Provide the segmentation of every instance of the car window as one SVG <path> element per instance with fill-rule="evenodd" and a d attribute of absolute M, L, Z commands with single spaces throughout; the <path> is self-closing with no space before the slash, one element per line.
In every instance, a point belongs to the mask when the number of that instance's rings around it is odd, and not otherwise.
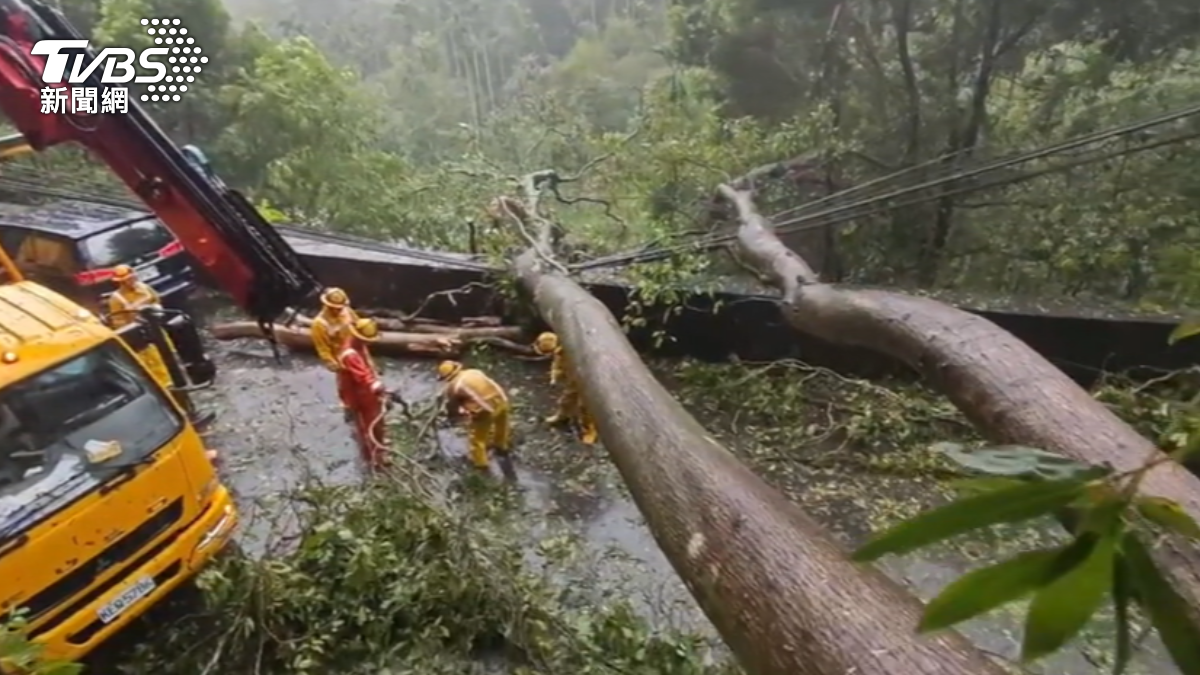
<path fill-rule="evenodd" d="M 82 244 L 87 258 L 97 268 L 111 267 L 120 264 L 128 264 L 154 253 L 175 242 L 174 236 L 156 220 L 150 219 L 99 233 L 84 240 Z"/>
<path fill-rule="evenodd" d="M 0 520 L 66 481 L 79 482 L 81 487 L 98 482 L 104 475 L 105 469 L 138 461 L 164 446 L 182 431 L 184 425 L 177 411 L 169 405 L 163 393 L 152 384 L 146 371 L 115 340 L 0 391 Z M 94 453 L 106 448 L 111 455 L 106 457 Z M 89 480 L 78 481 L 82 473 L 91 474 Z"/>
<path fill-rule="evenodd" d="M 8 226 L 0 226 L 0 246 L 12 257 L 16 256 L 21 244 L 29 233 L 29 231 L 21 228 Z"/>
<path fill-rule="evenodd" d="M 37 232 L 30 232 L 21 242 L 17 249 L 15 260 L 19 266 L 69 275 L 77 271 L 78 264 L 73 243 L 64 238 Z"/>

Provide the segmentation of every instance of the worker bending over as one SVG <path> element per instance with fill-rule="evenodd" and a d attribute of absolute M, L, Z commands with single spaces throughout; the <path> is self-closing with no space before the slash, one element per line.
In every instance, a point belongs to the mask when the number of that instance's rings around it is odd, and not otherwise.
<path fill-rule="evenodd" d="M 360 318 L 349 326 L 336 357 L 338 393 L 351 418 L 356 431 L 361 455 L 368 468 L 377 469 L 385 465 L 387 460 L 386 429 L 383 418 L 386 408 L 388 394 L 379 378 L 369 353 L 368 344 L 378 339 L 378 326 L 371 318 Z"/>
<path fill-rule="evenodd" d="M 337 353 L 349 335 L 350 329 L 359 318 L 351 307 L 347 294 L 341 288 L 326 288 L 320 297 L 322 308 L 313 322 L 311 333 L 314 349 L 324 365 L 331 371 L 338 372 Z"/>
<path fill-rule="evenodd" d="M 593 445 L 598 437 L 598 431 L 579 390 L 578 380 L 572 373 L 557 335 L 552 332 L 544 332 L 537 337 L 534 344 L 534 351 L 541 355 L 551 355 L 550 381 L 552 385 L 562 382 L 563 390 L 559 399 L 557 412 L 545 420 L 547 424 L 554 425 L 572 422 L 578 424 L 582 442 L 587 445 Z"/>
<path fill-rule="evenodd" d="M 509 400 L 503 388 L 478 369 L 464 369 L 462 364 L 454 361 L 442 361 L 437 370 L 439 379 L 446 382 L 443 396 L 452 415 L 464 415 L 468 417 L 469 429 L 470 459 L 476 468 L 483 470 L 489 469 L 488 448 L 493 447 L 505 454 L 510 451 L 511 423 L 509 417 Z"/>
<path fill-rule="evenodd" d="M 140 281 L 135 271 L 129 265 L 118 265 L 113 270 L 113 280 L 118 287 L 108 298 L 109 325 L 116 331 L 139 320 L 141 310 L 151 308 L 162 309 L 161 298 L 152 287 Z M 168 389 L 174 385 L 164 358 L 155 344 L 151 342 L 139 352 L 139 357 L 153 377 Z M 176 351 L 168 334 L 162 330 L 163 341 L 172 352 Z"/>

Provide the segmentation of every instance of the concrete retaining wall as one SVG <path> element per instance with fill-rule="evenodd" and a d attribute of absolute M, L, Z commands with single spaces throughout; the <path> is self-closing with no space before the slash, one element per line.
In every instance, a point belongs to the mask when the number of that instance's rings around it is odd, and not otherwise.
<path fill-rule="evenodd" d="M 904 372 L 897 364 L 875 353 L 835 346 L 797 333 L 784 323 L 772 298 L 765 296 L 722 294 L 692 298 L 683 312 L 631 332 L 631 340 L 641 349 L 671 356 L 688 356 L 710 361 L 722 361 L 734 357 L 744 361 L 796 359 L 850 373 L 871 376 Z M 1091 384 L 1102 371 L 1133 371 L 1136 375 L 1183 368 L 1200 363 L 1200 339 L 1171 347 L 1166 340 L 1174 325 L 1168 321 L 1078 318 L 988 311 L 978 313 L 1016 335 L 1082 384 Z M 375 252 L 360 254 L 339 250 L 336 255 L 301 249 L 301 254 L 324 283 L 344 287 L 358 305 L 412 311 L 432 294 L 445 293 L 426 304 L 425 314 L 445 319 L 504 311 L 495 292 L 478 287 L 449 295 L 450 291 L 486 282 L 484 273 L 472 269 L 446 268 L 396 255 L 391 261 Z M 617 317 L 624 314 L 628 299 L 628 288 L 597 283 L 588 287 Z M 676 338 L 664 345 L 654 345 L 653 334 L 662 329 Z M 718 302 L 721 311 L 712 311 Z"/>

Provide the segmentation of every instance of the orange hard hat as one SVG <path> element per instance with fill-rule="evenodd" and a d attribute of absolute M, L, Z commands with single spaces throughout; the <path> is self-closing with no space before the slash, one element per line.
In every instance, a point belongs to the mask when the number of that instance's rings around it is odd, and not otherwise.
<path fill-rule="evenodd" d="M 133 269 L 128 265 L 121 264 L 113 268 L 113 281 L 120 283 L 136 278 L 136 275 Z"/>
<path fill-rule="evenodd" d="M 350 327 L 350 332 L 355 338 L 367 342 L 373 342 L 379 339 L 379 334 L 378 325 L 376 321 L 370 318 L 360 318 L 352 323 Z"/>
<path fill-rule="evenodd" d="M 534 343 L 534 349 L 538 354 L 545 355 L 553 353 L 559 346 L 559 340 L 557 335 L 552 332 L 544 332 L 537 337 Z"/>
<path fill-rule="evenodd" d="M 323 305 L 335 309 L 341 309 L 349 306 L 349 299 L 344 290 L 335 287 L 331 287 L 326 289 L 320 296 L 320 300 Z"/>
<path fill-rule="evenodd" d="M 463 367 L 461 363 L 448 360 L 440 362 L 437 368 L 438 379 L 447 380 L 453 377 L 462 371 Z"/>

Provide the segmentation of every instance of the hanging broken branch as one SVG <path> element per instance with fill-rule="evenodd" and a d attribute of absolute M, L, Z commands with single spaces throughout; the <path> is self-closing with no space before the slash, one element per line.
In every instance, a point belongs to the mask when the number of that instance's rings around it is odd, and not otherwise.
<path fill-rule="evenodd" d="M 770 222 L 756 210 L 750 180 L 719 186 L 719 194 L 735 208 L 740 222 L 736 242 L 741 258 L 781 291 L 780 304 L 786 319 L 795 329 L 832 343 L 874 350 L 908 365 L 946 395 L 983 434 L 996 442 L 1018 444 L 1058 452 L 1094 466 L 1107 464 L 1119 471 L 1134 470 L 1158 453 L 1156 447 L 1020 340 L 984 318 L 929 299 L 884 291 L 843 289 L 822 283 L 807 262 L 779 241 Z M 1194 543 L 1176 537 L 1156 549 L 1161 566 L 1170 571 L 1177 589 L 1188 599 L 1194 614 L 1200 606 L 1200 551 Z M 1177 501 L 1194 518 L 1200 518 L 1200 481 L 1177 464 L 1168 462 L 1153 468 L 1142 484 L 1145 492 Z"/>
<path fill-rule="evenodd" d="M 895 673 L 899 675 L 998 675 L 1004 671 L 955 632 L 922 638 L 914 634 L 922 605 L 898 585 L 873 568 L 853 565 L 821 527 L 737 460 L 709 434 L 651 374 L 624 335 L 617 321 L 599 301 L 566 276 L 550 257 L 551 222 L 538 212 L 539 195 L 556 180 L 553 170 L 529 174 L 525 180 L 530 247 L 513 261 L 514 273 L 544 319 L 557 331 L 608 450 L 661 549 L 747 671 L 755 675 L 844 675 L 848 673 Z"/>

